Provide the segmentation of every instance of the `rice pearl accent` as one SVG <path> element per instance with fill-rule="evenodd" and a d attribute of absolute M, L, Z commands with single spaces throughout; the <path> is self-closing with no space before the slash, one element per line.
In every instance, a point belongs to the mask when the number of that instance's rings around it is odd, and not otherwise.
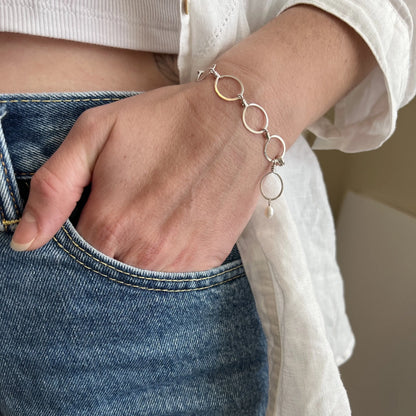
<path fill-rule="evenodd" d="M 268 219 L 272 217 L 274 214 L 274 210 L 270 203 L 270 200 L 269 203 L 265 210 L 265 215 Z"/>

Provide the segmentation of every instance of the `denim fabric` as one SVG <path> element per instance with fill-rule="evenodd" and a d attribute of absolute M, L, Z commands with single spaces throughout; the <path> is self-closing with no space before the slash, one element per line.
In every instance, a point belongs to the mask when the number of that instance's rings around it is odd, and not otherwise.
<path fill-rule="evenodd" d="M 0 416 L 133 415 L 264 415 L 267 402 L 268 378 L 266 343 L 249 285 L 237 250 L 233 250 L 225 263 L 217 268 L 203 272 L 165 273 L 143 270 L 126 265 L 104 255 L 85 242 L 69 220 L 46 246 L 33 252 L 13 252 L 9 247 L 12 231 L 20 216 L 24 199 L 24 184 L 58 147 L 81 112 L 88 108 L 122 98 L 130 94 L 102 93 L 0 95 L 0 153 L 1 157 L 0 200 L 2 227 L 0 236 Z"/>

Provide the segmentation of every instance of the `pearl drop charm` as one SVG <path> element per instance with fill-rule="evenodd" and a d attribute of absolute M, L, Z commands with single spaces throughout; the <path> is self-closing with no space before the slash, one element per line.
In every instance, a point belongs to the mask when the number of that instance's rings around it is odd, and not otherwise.
<path fill-rule="evenodd" d="M 274 210 L 271 205 L 271 202 L 279 198 L 283 191 L 283 183 L 282 179 L 279 174 L 278 174 L 272 170 L 272 171 L 264 175 L 260 183 L 260 191 L 263 197 L 268 201 L 268 205 L 265 210 L 265 216 L 270 219 L 274 214 Z"/>
<path fill-rule="evenodd" d="M 274 211 L 272 206 L 270 205 L 268 205 L 265 210 L 265 215 L 267 218 L 271 218 L 274 214 Z"/>

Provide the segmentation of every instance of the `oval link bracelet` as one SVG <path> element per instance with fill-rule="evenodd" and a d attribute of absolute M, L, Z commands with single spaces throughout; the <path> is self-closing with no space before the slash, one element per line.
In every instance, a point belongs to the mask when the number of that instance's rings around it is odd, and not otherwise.
<path fill-rule="evenodd" d="M 268 204 L 265 210 L 265 214 L 267 218 L 272 218 L 274 211 L 271 202 L 279 198 L 283 191 L 283 181 L 281 177 L 277 172 L 277 168 L 284 165 L 284 158 L 286 151 L 286 144 L 282 137 L 278 135 L 271 135 L 268 129 L 269 119 L 265 109 L 259 105 L 254 103 L 248 103 L 244 95 L 244 86 L 240 79 L 234 76 L 228 75 L 220 75 L 216 70 L 216 63 L 204 71 L 198 70 L 197 81 L 201 81 L 211 74 L 215 79 L 214 88 L 217 95 L 222 99 L 230 102 L 239 100 L 243 108 L 242 119 L 243 124 L 248 131 L 255 134 L 259 134 L 263 135 L 265 139 L 264 150 L 264 156 L 267 161 L 271 163 L 271 170 L 262 177 L 259 185 L 261 194 Z M 219 88 L 220 80 L 228 79 L 233 81 L 239 85 L 240 90 L 238 94 L 232 97 L 229 97 L 222 93 Z M 264 124 L 263 128 L 259 129 L 252 128 L 247 121 L 247 110 L 254 109 L 263 114 Z M 268 153 L 269 147 L 272 141 L 276 141 L 280 145 L 281 149 L 280 153 L 272 158 Z"/>

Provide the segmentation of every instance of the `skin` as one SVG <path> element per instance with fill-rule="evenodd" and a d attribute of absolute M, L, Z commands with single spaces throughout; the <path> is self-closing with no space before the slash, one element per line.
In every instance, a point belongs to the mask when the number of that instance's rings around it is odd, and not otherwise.
<path fill-rule="evenodd" d="M 21 93 L 40 92 L 109 90 L 120 91 L 146 91 L 175 83 L 166 78 L 172 65 L 168 65 L 169 57 L 159 56 L 157 60 L 153 53 L 129 50 L 43 37 L 3 32 L 0 36 L 0 51 L 6 58 L 0 68 L 0 93 Z"/>
<path fill-rule="evenodd" d="M 259 196 L 258 183 L 269 167 L 262 154 L 264 141 L 261 136 L 249 133 L 241 123 L 241 106 L 221 100 L 214 92 L 213 79 L 209 78 L 201 82 L 178 85 L 165 85 L 141 95 L 86 111 L 76 123 L 63 144 L 53 156 L 33 177 L 29 199 L 25 211 L 13 237 L 12 248 L 19 250 L 34 250 L 48 242 L 71 213 L 85 186 L 91 182 L 92 190 L 77 227 L 80 234 L 92 245 L 107 255 L 134 266 L 161 271 L 184 271 L 209 269 L 222 263 L 250 218 Z M 309 124 L 321 116 L 370 72 L 374 65 L 373 56 L 359 36 L 340 20 L 314 7 L 301 5 L 290 8 L 261 29 L 230 49 L 216 60 L 218 72 L 236 76 L 244 82 L 246 99 L 264 106 L 269 116 L 271 133 L 282 135 L 288 148 Z M 110 83 L 103 90 L 114 86 Z"/>

